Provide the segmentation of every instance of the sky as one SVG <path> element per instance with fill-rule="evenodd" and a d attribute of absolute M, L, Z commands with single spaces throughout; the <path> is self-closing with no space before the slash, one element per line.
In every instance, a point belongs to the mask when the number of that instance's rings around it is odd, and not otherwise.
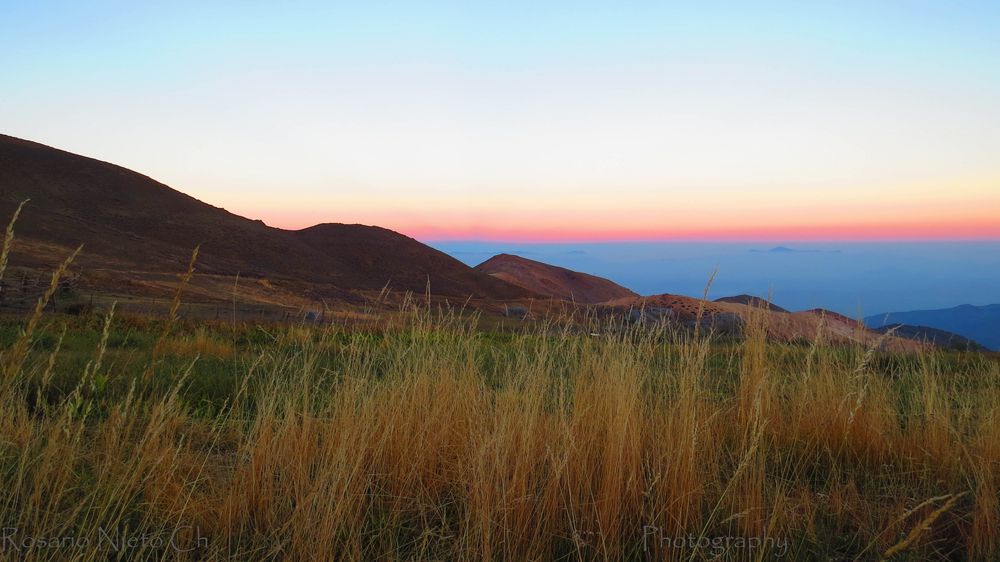
<path fill-rule="evenodd" d="M 927 1 L 749 2 L 208 2 L 0 1 L 0 131 L 129 167 L 205 201 L 286 229 L 324 222 L 354 222 L 387 226 L 425 241 L 598 242 L 641 240 L 725 241 L 999 240 L 1000 229 L 1000 2 Z"/>

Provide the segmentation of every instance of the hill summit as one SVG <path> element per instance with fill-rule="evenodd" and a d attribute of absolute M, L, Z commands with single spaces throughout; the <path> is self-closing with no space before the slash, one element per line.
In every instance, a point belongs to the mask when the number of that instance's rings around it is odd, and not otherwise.
<path fill-rule="evenodd" d="M 636 293 L 605 278 L 579 272 L 510 254 L 499 254 L 474 267 L 476 270 L 488 274 L 493 277 L 524 288 L 540 295 L 587 304 L 595 304 L 628 297 L 636 297 Z"/>
<path fill-rule="evenodd" d="M 208 204 L 126 168 L 21 139 L 0 134 L 0 216 L 9 217 L 20 202 L 30 198 L 16 227 L 16 262 L 36 266 L 52 266 L 84 243 L 79 262 L 84 269 L 123 272 L 177 272 L 185 270 L 193 248 L 200 245 L 197 269 L 202 273 L 291 280 L 351 291 L 378 291 L 384 288 L 422 293 L 429 288 L 434 295 L 504 299 L 532 296 L 527 290 L 468 267 L 450 256 L 403 235 L 384 228 L 354 224 L 323 224 L 296 231 L 276 228 Z"/>

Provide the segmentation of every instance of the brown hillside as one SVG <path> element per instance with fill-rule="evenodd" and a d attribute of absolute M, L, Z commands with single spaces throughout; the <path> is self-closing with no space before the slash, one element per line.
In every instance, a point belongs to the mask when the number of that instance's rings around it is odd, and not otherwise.
<path fill-rule="evenodd" d="M 737 316 L 745 322 L 751 314 L 765 314 L 764 321 L 769 338 L 778 341 L 790 342 L 813 341 L 821 330 L 823 341 L 840 344 L 855 343 L 868 346 L 879 343 L 886 348 L 901 350 L 915 350 L 923 347 L 919 343 L 903 338 L 883 335 L 868 329 L 843 315 L 827 311 L 826 315 L 811 311 L 796 312 L 792 313 L 772 310 L 753 305 L 720 301 L 704 301 L 698 298 L 668 294 L 619 299 L 604 304 L 610 306 L 635 310 L 645 310 L 653 318 L 663 317 L 665 312 L 669 312 L 668 317 L 681 322 L 693 322 L 701 311 L 705 323 L 712 324 L 713 317 L 723 320 L 719 325 L 732 324 L 730 318 Z"/>
<path fill-rule="evenodd" d="M 476 270 L 542 295 L 585 304 L 595 304 L 617 299 L 638 296 L 634 292 L 609 280 L 589 274 L 578 272 L 509 254 L 499 254 L 476 266 Z"/>
<path fill-rule="evenodd" d="M 789 312 L 789 311 L 765 299 L 751 295 L 743 294 L 715 299 L 715 302 L 749 305 L 759 308 L 765 308 L 772 311 L 779 312 Z"/>
<path fill-rule="evenodd" d="M 0 134 L 0 214 L 5 222 L 21 200 L 31 199 L 18 223 L 15 262 L 28 265 L 51 265 L 82 243 L 86 245 L 79 262 L 84 268 L 125 271 L 178 272 L 185 268 L 192 249 L 201 244 L 198 272 L 305 281 L 350 290 L 378 290 L 388 284 L 392 289 L 424 292 L 429 281 L 432 294 L 501 299 L 531 296 L 527 291 L 477 271 L 443 253 L 393 231 L 361 225 L 325 224 L 295 232 L 274 228 L 202 202 L 143 175 L 115 165 Z"/>
<path fill-rule="evenodd" d="M 821 308 L 814 308 L 802 312 L 826 318 L 829 321 L 835 321 L 844 325 L 857 326 L 863 326 L 863 322 L 833 311 Z"/>

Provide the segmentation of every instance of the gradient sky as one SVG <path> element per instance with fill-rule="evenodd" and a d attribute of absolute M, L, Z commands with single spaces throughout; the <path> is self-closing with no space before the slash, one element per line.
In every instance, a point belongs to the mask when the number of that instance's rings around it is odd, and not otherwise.
<path fill-rule="evenodd" d="M 923 1 L 803 2 L 437 2 L 27 2 L 0 0 L 0 132 L 119 163 L 215 205 L 289 229 L 326 221 L 380 224 L 423 239 L 574 240 L 671 239 L 739 240 L 1000 239 L 1000 3 Z"/>

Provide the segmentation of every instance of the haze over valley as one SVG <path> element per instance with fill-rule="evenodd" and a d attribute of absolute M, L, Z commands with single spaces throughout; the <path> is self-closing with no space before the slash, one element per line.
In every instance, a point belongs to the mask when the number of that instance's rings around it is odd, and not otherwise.
<path fill-rule="evenodd" d="M 709 296 L 714 298 L 744 293 L 772 299 L 776 303 L 794 311 L 822 307 L 856 318 L 892 311 L 945 308 L 962 304 L 985 305 L 1000 302 L 1000 241 L 806 242 L 687 242 L 683 241 L 533 244 L 521 243 L 433 241 L 429 244 L 473 266 L 499 253 L 508 253 L 608 278 L 640 294 L 676 293 L 701 296 L 714 269 L 719 268 Z M 796 251 L 769 251 L 782 246 Z"/>

